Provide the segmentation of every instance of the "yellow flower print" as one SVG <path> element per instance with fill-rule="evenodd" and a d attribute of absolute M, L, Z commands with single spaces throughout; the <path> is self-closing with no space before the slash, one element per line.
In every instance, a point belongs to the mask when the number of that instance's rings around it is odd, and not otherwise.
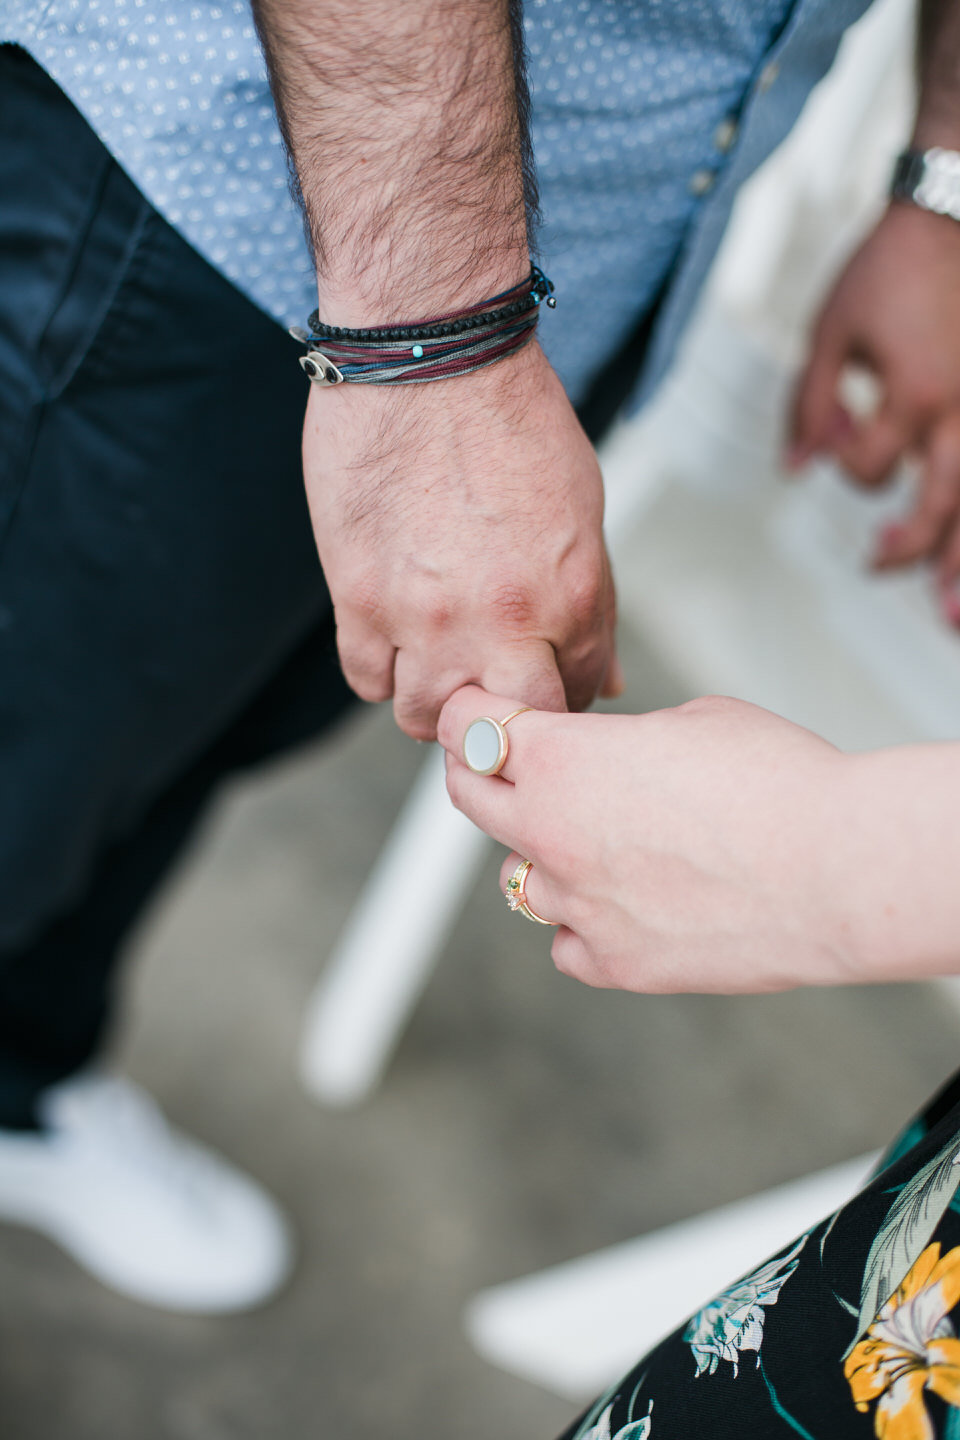
<path fill-rule="evenodd" d="M 948 1316 L 960 1299 L 960 1246 L 940 1258 L 940 1242 L 930 1244 L 914 1263 L 896 1292 L 886 1301 L 864 1337 L 849 1354 L 844 1369 L 857 1410 L 866 1412 L 871 1401 L 878 1400 L 874 1420 L 877 1440 L 934 1440 L 934 1430 L 924 1403 L 924 1390 L 931 1390 L 949 1404 L 960 1407 L 960 1344 Z"/>

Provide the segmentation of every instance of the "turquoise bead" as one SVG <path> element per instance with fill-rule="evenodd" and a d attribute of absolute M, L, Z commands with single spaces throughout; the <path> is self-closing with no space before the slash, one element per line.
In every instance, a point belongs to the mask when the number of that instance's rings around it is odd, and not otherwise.
<path fill-rule="evenodd" d="M 417 359 L 422 358 L 423 354 L 423 347 L 419 344 L 417 344 L 412 347 L 412 356 Z"/>

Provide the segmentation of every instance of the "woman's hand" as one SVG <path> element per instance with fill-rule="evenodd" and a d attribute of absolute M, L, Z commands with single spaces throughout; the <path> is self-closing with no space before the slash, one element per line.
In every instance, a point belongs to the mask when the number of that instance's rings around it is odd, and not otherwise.
<path fill-rule="evenodd" d="M 509 757 L 499 777 L 477 777 L 461 762 L 463 736 L 470 722 L 482 714 L 501 719 L 517 707 L 515 700 L 466 686 L 447 701 L 438 733 L 448 752 L 448 787 L 455 804 L 482 828 L 515 851 L 502 867 L 503 886 L 521 856 L 534 862 L 525 889 L 534 912 L 558 924 L 551 953 L 560 971 L 591 985 L 647 992 L 767 992 L 796 986 L 911 979 L 960 971 L 960 744 L 934 744 L 846 755 L 806 730 L 745 702 L 713 697 L 643 716 L 524 713 L 509 722 Z"/>
<path fill-rule="evenodd" d="M 854 979 L 837 855 L 849 758 L 815 735 L 755 706 L 717 697 L 642 716 L 523 713 L 509 723 L 509 756 L 500 777 L 477 777 L 462 762 L 462 740 L 468 724 L 480 714 L 501 718 L 515 708 L 515 701 L 466 686 L 450 699 L 442 713 L 439 736 L 448 751 L 448 790 L 459 809 L 514 851 L 502 868 L 503 885 L 521 855 L 533 861 L 525 889 L 535 913 L 558 923 L 552 956 L 560 971 L 591 985 L 642 991 L 757 992 Z"/>

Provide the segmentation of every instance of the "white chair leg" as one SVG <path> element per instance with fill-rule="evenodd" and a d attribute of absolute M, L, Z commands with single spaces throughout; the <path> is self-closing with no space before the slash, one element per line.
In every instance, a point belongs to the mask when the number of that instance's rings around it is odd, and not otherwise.
<path fill-rule="evenodd" d="M 427 758 L 308 1004 L 301 1041 L 300 1070 L 303 1085 L 315 1098 L 329 1105 L 347 1105 L 363 1099 L 375 1087 L 475 879 L 487 841 L 485 836 L 452 807 L 445 790 L 443 753 L 438 748 Z"/>
<path fill-rule="evenodd" d="M 491 1363 L 568 1399 L 583 1401 L 602 1391 L 711 1297 L 843 1204 L 864 1181 L 878 1156 L 867 1155 L 641 1237 L 480 1293 L 470 1302 L 464 1318 L 468 1336 L 478 1353 Z"/>

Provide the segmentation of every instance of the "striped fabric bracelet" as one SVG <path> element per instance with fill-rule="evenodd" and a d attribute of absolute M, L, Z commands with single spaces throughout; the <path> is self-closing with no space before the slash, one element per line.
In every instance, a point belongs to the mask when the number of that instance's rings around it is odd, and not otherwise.
<path fill-rule="evenodd" d="M 533 266 L 525 281 L 469 309 L 414 323 L 352 330 L 324 325 L 317 314 L 311 315 L 309 331 L 298 327 L 289 332 L 308 349 L 299 362 L 313 383 L 326 387 L 347 382 L 385 385 L 422 383 L 470 373 L 504 358 L 530 341 L 536 328 L 541 304 L 555 307 L 554 286 L 538 267 Z"/>

